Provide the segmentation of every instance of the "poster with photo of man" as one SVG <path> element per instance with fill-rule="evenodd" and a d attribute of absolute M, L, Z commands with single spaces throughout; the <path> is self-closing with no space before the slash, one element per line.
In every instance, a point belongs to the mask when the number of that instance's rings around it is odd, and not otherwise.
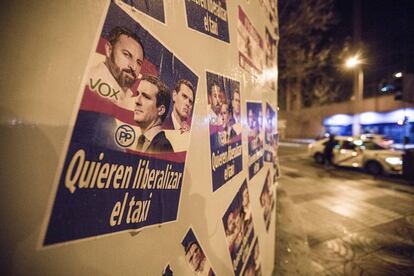
<path fill-rule="evenodd" d="M 183 135 L 191 130 L 192 110 L 197 89 L 198 77 L 173 53 L 115 3 L 111 2 L 93 54 L 90 58 L 80 101 L 71 135 L 67 138 L 68 147 L 58 171 L 57 186 L 53 204 L 48 212 L 48 222 L 42 238 L 43 246 L 83 239 L 134 229 L 140 229 L 177 220 L 177 216 L 189 139 L 189 135 Z M 179 118 L 185 121 L 186 129 L 169 129 L 163 125 L 176 109 L 187 114 Z M 184 104 L 180 103 L 179 97 L 184 98 Z"/>
<path fill-rule="evenodd" d="M 271 107 L 269 103 L 266 103 L 265 116 L 265 122 L 264 120 L 265 125 L 264 134 L 265 138 L 264 151 L 264 161 L 267 162 L 273 162 L 274 155 L 276 154 L 274 151 L 274 143 L 275 143 L 274 139 L 276 120 L 276 114 L 272 107 Z"/>
<path fill-rule="evenodd" d="M 209 124 L 211 158 L 212 180 L 213 191 L 215 191 L 239 173 L 242 169 L 242 139 L 241 135 L 242 129 L 241 125 L 240 90 L 240 83 L 232 79 L 209 72 L 206 73 L 207 84 L 208 104 L 207 108 Z"/>
<path fill-rule="evenodd" d="M 246 179 L 244 181 L 225 213 L 222 219 L 223 223 L 228 247 L 233 268 L 235 275 L 240 275 L 242 267 L 246 263 L 253 239 L 254 233 L 252 214 L 249 194 Z"/>
<path fill-rule="evenodd" d="M 215 275 L 210 263 L 203 250 L 193 231 L 191 227 L 190 227 L 184 238 L 181 243 L 183 247 L 185 254 L 185 258 L 188 264 L 195 275 L 211 276 Z"/>
<path fill-rule="evenodd" d="M 262 190 L 260 196 L 260 204 L 262 208 L 263 214 L 263 218 L 265 223 L 266 229 L 268 232 L 270 226 L 272 214 L 275 204 L 274 189 L 273 180 L 270 174 L 270 170 L 268 170 Z"/>
<path fill-rule="evenodd" d="M 239 54 L 239 66 L 246 71 L 255 76 L 258 77 L 263 73 L 264 65 L 264 42 L 258 31 L 256 29 L 241 6 L 238 6 L 237 39 L 237 43 Z"/>
<path fill-rule="evenodd" d="M 263 125 L 262 102 L 252 102 L 246 101 L 247 109 L 247 119 L 248 129 L 247 127 L 248 135 L 248 152 L 249 158 L 248 162 L 249 174 L 249 179 L 252 179 L 260 170 L 264 166 L 263 147 Z"/>
<path fill-rule="evenodd" d="M 242 274 L 244 276 L 260 276 L 262 275 L 261 268 L 260 253 L 258 241 L 258 239 L 256 236 L 254 243 L 253 241 L 253 246 L 250 252 L 250 254 Z"/>

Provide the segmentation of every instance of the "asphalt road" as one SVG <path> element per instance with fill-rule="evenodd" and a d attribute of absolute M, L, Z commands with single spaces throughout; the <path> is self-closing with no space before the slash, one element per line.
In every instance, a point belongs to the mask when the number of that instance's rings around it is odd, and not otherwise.
<path fill-rule="evenodd" d="M 302 146 L 292 147 L 280 146 L 279 151 L 281 174 L 278 187 L 277 208 L 277 247 L 276 275 L 414 275 L 414 186 L 409 185 L 399 177 L 372 176 L 358 170 L 333 167 L 327 168 L 316 164 L 306 154 L 306 147 Z"/>

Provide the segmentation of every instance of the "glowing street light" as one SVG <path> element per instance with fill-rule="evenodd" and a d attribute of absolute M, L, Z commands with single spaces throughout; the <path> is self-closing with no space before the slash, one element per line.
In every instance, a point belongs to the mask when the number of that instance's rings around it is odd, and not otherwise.
<path fill-rule="evenodd" d="M 394 77 L 397 78 L 401 78 L 403 76 L 402 72 L 398 72 L 394 74 Z"/>
<path fill-rule="evenodd" d="M 360 64 L 361 64 L 361 60 L 357 57 L 359 56 L 355 56 L 348 58 L 346 61 L 345 66 L 348 68 L 353 68 Z"/>

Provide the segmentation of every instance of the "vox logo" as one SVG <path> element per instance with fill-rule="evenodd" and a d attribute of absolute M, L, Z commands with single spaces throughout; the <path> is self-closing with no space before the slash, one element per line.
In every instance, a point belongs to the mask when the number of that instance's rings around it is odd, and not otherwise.
<path fill-rule="evenodd" d="M 100 79 L 95 80 L 95 81 L 91 78 L 90 77 L 89 86 L 93 91 L 94 91 L 101 95 L 101 96 L 111 98 L 115 98 L 115 100 L 119 100 L 118 99 L 117 93 L 118 95 L 120 92 L 120 90 L 116 90 L 109 85 L 108 83 L 104 82 Z"/>

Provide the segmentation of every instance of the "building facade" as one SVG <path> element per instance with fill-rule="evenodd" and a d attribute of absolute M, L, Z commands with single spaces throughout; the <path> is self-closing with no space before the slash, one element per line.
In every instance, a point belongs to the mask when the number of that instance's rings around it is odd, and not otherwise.
<path fill-rule="evenodd" d="M 284 127 L 279 130 L 281 138 L 312 138 L 319 137 L 328 132 L 340 135 L 352 135 L 352 123 L 355 112 L 355 106 L 353 101 L 348 101 L 329 105 L 305 108 L 299 111 L 281 111 L 279 116 L 281 123 L 278 125 Z M 383 134 L 393 139 L 397 142 L 402 142 L 405 136 L 409 137 L 411 144 L 414 140 L 414 104 L 395 100 L 393 95 L 382 96 L 364 99 L 362 103 L 363 111 L 360 115 L 361 133 L 372 133 Z"/>

